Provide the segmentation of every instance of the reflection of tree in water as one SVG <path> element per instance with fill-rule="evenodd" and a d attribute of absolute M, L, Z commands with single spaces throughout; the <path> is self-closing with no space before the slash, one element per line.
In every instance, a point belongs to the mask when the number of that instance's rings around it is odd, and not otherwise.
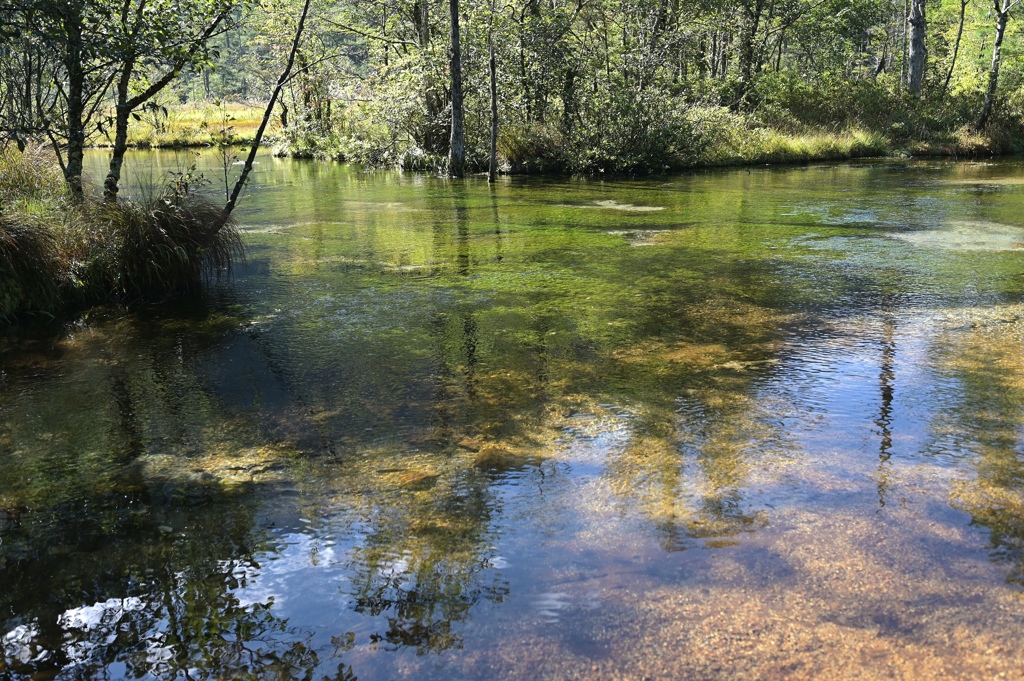
<path fill-rule="evenodd" d="M 500 602 L 508 593 L 508 585 L 492 567 L 491 560 L 495 538 L 490 521 L 494 510 L 488 480 L 483 474 L 467 473 L 451 479 L 426 480 L 412 486 L 374 517 L 371 531 L 355 554 L 352 593 L 357 613 L 386 618 L 387 629 L 371 637 L 393 647 L 412 646 L 421 653 L 461 647 L 458 625 L 468 622 L 475 607 L 482 601 Z"/>
<path fill-rule="evenodd" d="M 751 469 L 760 458 L 790 446 L 770 396 L 758 392 L 779 356 L 779 340 L 790 316 L 778 309 L 777 291 L 761 282 L 766 273 L 755 267 L 725 267 L 710 274 L 701 288 L 666 276 L 630 311 L 634 328 L 649 334 L 612 355 L 613 362 L 604 373 L 619 377 L 633 404 L 638 404 L 629 420 L 629 439 L 625 446 L 613 452 L 607 471 L 619 496 L 635 501 L 658 529 L 666 550 L 685 548 L 696 539 L 715 540 L 764 527 L 767 520 L 764 510 L 752 511 L 743 499 L 743 489 Z M 763 303 L 755 303 L 734 291 L 754 292 L 763 297 Z"/>
<path fill-rule="evenodd" d="M 12 418 L 0 423 L 0 584 L 0 632 L 6 634 L 0 654 L 0 678 L 61 675 L 70 678 L 94 678 L 120 668 L 123 676 L 219 678 L 306 678 L 322 666 L 305 633 L 272 614 L 268 603 L 244 604 L 233 594 L 262 545 L 250 497 L 225 492 L 218 476 L 194 468 L 211 457 L 210 449 L 223 449 L 221 467 L 230 466 L 243 443 L 232 441 L 236 430 L 219 408 L 200 370 L 208 341 L 219 347 L 225 329 L 237 328 L 237 320 L 211 320 L 209 334 L 202 327 L 208 320 L 179 320 L 190 332 L 136 333 L 129 318 L 73 342 L 67 367 L 59 353 L 35 375 L 31 388 L 18 393 L 12 414 L 39 414 L 34 418 Z M 170 463 L 154 477 L 149 462 L 158 457 Z M 69 387 L 63 383 L 64 374 L 77 376 Z"/>
<path fill-rule="evenodd" d="M 892 433 L 893 413 L 893 403 L 896 383 L 895 362 L 897 353 L 896 338 L 896 320 L 894 311 L 898 302 L 887 296 L 882 304 L 883 324 L 879 378 L 880 401 L 879 412 L 874 424 L 878 427 L 880 436 L 879 455 L 878 492 L 880 509 L 886 505 L 885 497 L 889 487 L 893 441 Z"/>
<path fill-rule="evenodd" d="M 641 423 L 624 448 L 615 454 L 607 469 L 617 493 L 636 502 L 657 528 L 665 550 L 680 550 L 692 545 L 693 540 L 715 540 L 758 529 L 767 523 L 764 510 L 753 511 L 744 503 L 742 490 L 754 458 L 763 444 L 764 427 L 753 401 L 740 396 L 704 395 L 703 402 L 691 395 L 679 416 L 654 429 L 650 423 Z"/>
<path fill-rule="evenodd" d="M 938 363 L 946 377 L 955 381 L 956 392 L 947 394 L 947 404 L 931 425 L 934 442 L 932 449 L 951 448 L 958 454 L 971 452 L 976 474 L 975 478 L 956 486 L 951 501 L 954 506 L 971 514 L 973 522 L 988 528 L 992 557 L 1013 564 L 1007 580 L 1024 585 L 1024 453 L 1021 426 L 1024 421 L 1024 357 L 1021 353 L 1019 320 L 1008 324 L 1005 312 L 990 319 L 973 320 L 969 326 L 959 325 L 937 341 Z"/>
<path fill-rule="evenodd" d="M 93 678 L 104 674 L 99 670 L 123 668 L 122 676 L 169 678 L 263 678 L 306 679 L 323 664 L 310 643 L 310 634 L 290 627 L 287 621 L 273 615 L 269 603 L 244 604 L 234 595 L 263 545 L 250 510 L 237 499 L 188 510 L 188 523 L 179 537 L 163 533 L 154 526 L 177 509 L 149 507 L 147 521 L 140 521 L 130 534 L 108 536 L 106 543 L 86 550 L 54 555 L 35 545 L 32 537 L 19 537 L 34 550 L 19 556 L 4 556 L 2 573 L 6 589 L 0 600 L 2 611 L 19 615 L 3 623 L 8 635 L 4 640 L 0 673 L 15 678 L 46 676 L 60 669 L 66 678 Z M 53 519 L 73 534 L 75 523 Z M 0 551 L 7 554 L 7 536 Z M 339 678 L 351 671 L 341 668 Z"/>
<path fill-rule="evenodd" d="M 662 365 L 663 371 L 671 371 L 680 383 L 694 385 L 669 406 L 648 406 L 631 417 L 627 444 L 613 451 L 606 471 L 618 495 L 636 503 L 658 528 L 667 551 L 685 548 L 695 539 L 724 538 L 763 527 L 767 521 L 764 510 L 751 510 L 742 497 L 751 469 L 765 457 L 786 449 L 786 436 L 778 421 L 779 413 L 769 412 L 776 405 L 758 392 L 758 378 L 763 372 L 761 361 L 746 367 L 734 360 L 732 370 L 720 368 L 734 355 L 723 348 L 699 346 L 675 351 L 684 361 Z"/>

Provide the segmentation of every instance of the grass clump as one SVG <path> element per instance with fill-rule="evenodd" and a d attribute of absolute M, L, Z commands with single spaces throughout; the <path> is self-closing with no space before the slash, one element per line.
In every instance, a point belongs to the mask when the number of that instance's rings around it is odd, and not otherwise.
<path fill-rule="evenodd" d="M 788 130 L 763 125 L 750 116 L 736 113 L 720 108 L 696 110 L 692 113 L 696 144 L 692 145 L 688 163 L 695 166 L 716 166 L 803 162 L 819 160 L 841 160 L 885 155 L 891 151 L 891 143 L 888 137 L 878 132 L 855 126 L 837 131 L 816 129 Z"/>
<path fill-rule="evenodd" d="M 29 309 L 50 312 L 59 307 L 62 286 L 61 275 L 67 271 L 67 263 L 61 248 L 62 236 L 67 232 L 66 211 L 71 205 L 60 168 L 42 148 L 30 146 L 23 153 L 9 145 L 0 155 L 0 318 L 10 318 L 16 311 Z"/>
<path fill-rule="evenodd" d="M 99 304 L 197 293 L 206 279 L 222 277 L 243 253 L 237 226 L 217 207 L 184 183 L 174 184 L 140 199 L 125 199 L 112 203 L 91 198 L 75 201 L 65 187 L 54 157 L 40 148 L 28 147 L 23 153 L 10 145 L 0 151 L 0 323 L 33 316 L 50 317 Z"/>
<path fill-rule="evenodd" d="M 88 235 L 90 255 L 95 259 L 95 275 L 103 287 L 120 298 L 128 299 L 173 293 L 196 293 L 206 275 L 218 276 L 229 271 L 234 258 L 242 253 L 242 244 L 234 225 L 224 225 L 223 211 L 199 194 L 170 187 L 144 199 L 91 204 L 85 212 L 91 227 Z"/>

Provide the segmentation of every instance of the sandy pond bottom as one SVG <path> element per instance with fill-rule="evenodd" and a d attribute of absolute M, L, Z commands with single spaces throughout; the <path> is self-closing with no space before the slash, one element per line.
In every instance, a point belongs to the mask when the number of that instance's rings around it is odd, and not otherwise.
<path fill-rule="evenodd" d="M 831 451 L 814 461 L 787 466 L 784 480 L 752 480 L 753 487 L 781 485 L 806 491 L 804 505 L 770 509 L 770 520 L 755 532 L 738 538 L 708 539 L 668 551 L 612 509 L 614 493 L 600 480 L 581 483 L 574 496 L 606 507 L 561 508 L 565 518 L 582 511 L 588 519 L 571 539 L 549 541 L 529 559 L 554 568 L 527 587 L 532 608 L 514 618 L 481 616 L 470 625 L 461 650 L 447 651 L 443 657 L 420 656 L 389 664 L 385 677 L 643 679 L 1018 678 L 1024 670 L 1024 654 L 1017 643 L 1024 628 L 1024 602 L 1018 589 L 1004 585 L 1005 569 L 977 552 L 980 533 L 969 525 L 969 515 L 934 502 L 937 494 L 953 492 L 958 477 L 924 467 L 888 472 L 900 481 L 889 485 L 890 502 L 879 508 L 877 488 L 851 485 L 851 480 L 875 477 L 869 467 L 851 470 L 849 452 Z M 345 658 L 358 669 L 362 661 L 372 667 L 379 652 L 368 649 Z"/>

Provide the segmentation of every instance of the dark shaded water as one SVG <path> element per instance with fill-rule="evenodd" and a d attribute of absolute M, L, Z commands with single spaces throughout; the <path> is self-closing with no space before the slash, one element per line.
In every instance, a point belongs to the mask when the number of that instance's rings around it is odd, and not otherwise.
<path fill-rule="evenodd" d="M 1024 494 L 1024 164 L 883 163 L 722 172 L 634 181 L 505 180 L 496 186 L 265 158 L 240 214 L 250 255 L 230 285 L 214 286 L 203 302 L 122 313 L 97 311 L 58 334 L 16 332 L 0 344 L 0 678 L 655 678 L 987 676 L 1024 673 Z M 153 179 L 176 164 L 173 155 L 152 153 L 133 159 Z"/>

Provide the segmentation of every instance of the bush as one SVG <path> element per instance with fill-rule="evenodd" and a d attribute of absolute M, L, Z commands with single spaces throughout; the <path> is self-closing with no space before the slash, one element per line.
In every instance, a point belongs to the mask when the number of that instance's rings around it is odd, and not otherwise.
<path fill-rule="evenodd" d="M 602 169 L 619 172 L 652 171 L 658 172 L 680 167 L 688 154 L 692 153 L 693 131 L 683 103 L 666 92 L 653 88 L 637 91 L 626 88 L 614 88 L 606 99 L 592 101 L 582 125 L 577 126 L 571 144 L 567 145 L 571 164 L 574 170 L 583 171 Z"/>
<path fill-rule="evenodd" d="M 500 127 L 497 143 L 497 154 L 510 172 L 555 172 L 566 169 L 568 163 L 563 152 L 561 135 L 557 130 L 538 124 L 509 125 Z"/>

